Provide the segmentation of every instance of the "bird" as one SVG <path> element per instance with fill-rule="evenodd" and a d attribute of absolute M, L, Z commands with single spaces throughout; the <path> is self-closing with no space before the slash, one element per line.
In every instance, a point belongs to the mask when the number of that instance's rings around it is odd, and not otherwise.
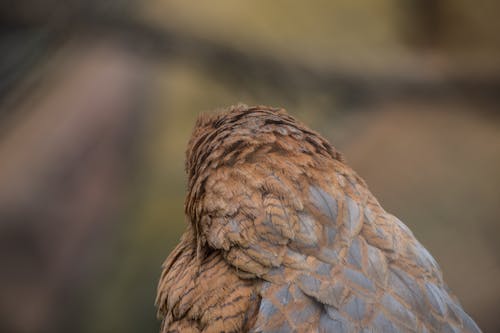
<path fill-rule="evenodd" d="M 445 283 L 439 265 L 403 222 L 383 209 L 364 181 L 347 163 L 343 155 L 322 136 L 280 108 L 239 104 L 217 113 L 201 114 L 197 121 L 186 152 L 187 193 L 185 202 L 186 230 L 179 243 L 165 260 L 157 291 L 156 304 L 162 333 L 187 332 L 342 332 L 482 332 L 474 320 L 467 314 Z"/>

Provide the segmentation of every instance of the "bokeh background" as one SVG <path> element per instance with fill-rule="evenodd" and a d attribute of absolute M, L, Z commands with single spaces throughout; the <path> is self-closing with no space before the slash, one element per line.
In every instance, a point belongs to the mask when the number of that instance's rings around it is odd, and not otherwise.
<path fill-rule="evenodd" d="M 500 332 L 500 59 L 500 2 L 496 0 L 265 1 L 1 0 L 0 11 L 0 331 L 17 333 L 52 332 L 157 332 L 154 304 L 155 290 L 161 264 L 184 230 L 183 200 L 186 183 L 183 167 L 185 147 L 197 113 L 239 103 L 281 106 L 329 138 L 368 183 L 385 208 L 402 219 L 439 261 L 449 285 L 485 332 Z"/>

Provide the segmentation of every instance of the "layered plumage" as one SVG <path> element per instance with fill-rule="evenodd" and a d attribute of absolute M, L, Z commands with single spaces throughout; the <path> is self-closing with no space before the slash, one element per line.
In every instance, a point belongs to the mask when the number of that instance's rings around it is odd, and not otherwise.
<path fill-rule="evenodd" d="M 190 223 L 180 243 L 167 258 L 158 288 L 157 304 L 162 321 L 162 332 L 481 332 L 447 289 L 438 264 L 401 221 L 385 211 L 369 191 L 364 181 L 343 161 L 342 157 L 326 140 L 282 110 L 262 106 L 256 107 L 238 106 L 220 114 L 200 117 L 188 146 L 186 168 L 189 179 L 185 210 Z"/>

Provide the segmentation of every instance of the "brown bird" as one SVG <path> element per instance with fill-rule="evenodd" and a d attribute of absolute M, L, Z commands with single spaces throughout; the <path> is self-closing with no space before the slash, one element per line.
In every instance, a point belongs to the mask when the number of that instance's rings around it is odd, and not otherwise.
<path fill-rule="evenodd" d="M 203 115 L 199 118 L 188 146 L 186 168 L 189 180 L 185 209 L 189 224 L 180 242 L 166 260 L 158 288 L 157 303 L 159 316 L 163 319 L 161 332 L 481 332 L 447 288 L 438 264 L 402 222 L 382 208 L 365 183 L 345 162 L 340 154 L 322 137 L 280 109 L 263 106 L 249 107 L 239 105 L 217 115 Z"/>

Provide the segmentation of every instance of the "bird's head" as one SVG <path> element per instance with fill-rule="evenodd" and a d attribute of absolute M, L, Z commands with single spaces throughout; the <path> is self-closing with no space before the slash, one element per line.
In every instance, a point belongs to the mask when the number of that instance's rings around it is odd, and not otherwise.
<path fill-rule="evenodd" d="M 237 136 L 241 145 L 248 145 L 250 137 L 256 135 L 263 126 L 273 120 L 278 123 L 286 119 L 291 122 L 295 121 L 284 109 L 274 108 L 265 106 L 249 107 L 243 104 L 235 105 L 225 110 L 201 114 L 197 120 L 192 134 L 187 147 L 185 169 L 190 180 L 194 177 L 200 166 L 206 162 L 206 160 L 215 149 L 221 148 L 227 152 L 242 147 L 232 146 L 225 146 L 221 143 L 231 140 Z"/>
<path fill-rule="evenodd" d="M 198 220 L 201 212 L 199 202 L 205 191 L 205 183 L 208 177 L 222 167 L 229 167 L 236 168 L 243 163 L 264 163 L 265 158 L 271 155 L 280 157 L 288 163 L 299 163 L 300 159 L 292 158 L 301 154 L 321 158 L 342 160 L 342 156 L 321 136 L 288 114 L 284 109 L 265 106 L 250 107 L 241 104 L 220 112 L 199 115 L 187 148 L 185 169 L 188 176 L 188 193 L 185 204 L 186 213 L 194 224 Z"/>

